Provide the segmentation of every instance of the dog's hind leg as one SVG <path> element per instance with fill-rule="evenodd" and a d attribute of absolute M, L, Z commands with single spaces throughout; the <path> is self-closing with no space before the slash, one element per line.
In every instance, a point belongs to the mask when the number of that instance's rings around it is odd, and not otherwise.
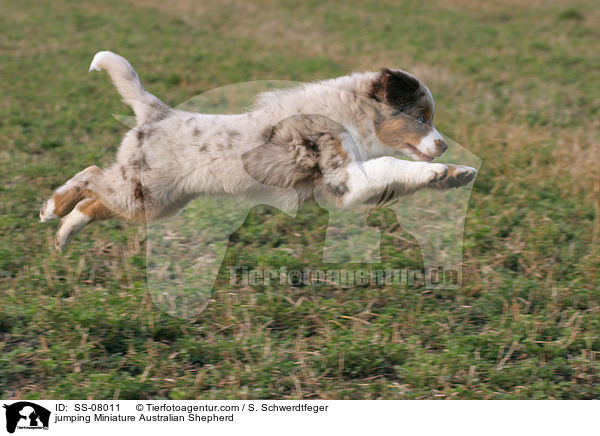
<path fill-rule="evenodd" d="M 140 177 L 130 176 L 126 178 L 118 165 L 104 171 L 93 165 L 76 175 L 54 193 L 41 209 L 40 216 L 42 221 L 47 221 L 54 218 L 63 217 L 56 239 L 56 247 L 60 250 L 64 250 L 73 236 L 85 226 L 94 220 L 108 218 L 112 216 L 134 222 L 145 222 L 148 218 L 146 211 L 152 212 L 151 217 L 157 216 L 156 212 L 159 208 L 153 204 L 149 190 L 143 186 Z"/>
<path fill-rule="evenodd" d="M 96 166 L 90 166 L 73 177 L 62 186 L 56 190 L 52 196 L 42 205 L 40 212 L 40 221 L 47 222 L 64 216 L 71 212 L 80 201 L 87 196 L 84 191 L 89 183 L 89 179 L 93 175 L 101 174 L 103 172 Z"/>
<path fill-rule="evenodd" d="M 100 200 L 102 204 L 119 216 L 130 221 L 146 221 L 146 209 L 149 198 L 149 192 L 141 183 L 141 174 L 126 177 L 118 165 L 104 171 L 96 166 L 90 166 L 76 175 L 59 188 L 55 192 L 44 204 L 40 211 L 40 221 L 45 222 L 68 215 L 79 202 L 87 198 L 94 198 Z"/>
<path fill-rule="evenodd" d="M 70 213 L 63 217 L 56 234 L 55 241 L 55 246 L 58 251 L 63 252 L 74 236 L 81 231 L 84 227 L 92 222 L 103 220 L 115 217 L 115 214 L 99 200 L 92 198 L 86 198 L 77 204 Z"/>

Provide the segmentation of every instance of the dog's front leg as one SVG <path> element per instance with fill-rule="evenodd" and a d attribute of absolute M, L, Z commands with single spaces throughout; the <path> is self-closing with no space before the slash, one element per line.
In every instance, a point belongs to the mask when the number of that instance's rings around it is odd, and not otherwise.
<path fill-rule="evenodd" d="M 345 183 L 345 188 L 337 191 L 341 205 L 346 208 L 356 205 L 375 205 L 388 202 L 399 196 L 409 194 L 424 188 L 447 189 L 462 186 L 469 183 L 475 178 L 476 172 L 474 168 L 449 164 L 406 161 L 391 157 L 382 157 L 362 162 L 352 162 L 347 169 L 347 179 Z"/>

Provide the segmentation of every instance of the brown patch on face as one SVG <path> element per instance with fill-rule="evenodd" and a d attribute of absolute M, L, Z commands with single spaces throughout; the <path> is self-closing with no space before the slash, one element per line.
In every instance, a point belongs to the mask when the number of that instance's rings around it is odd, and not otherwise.
<path fill-rule="evenodd" d="M 200 136 L 202 132 L 197 128 L 194 128 L 192 133 L 193 133 L 194 136 Z"/>
<path fill-rule="evenodd" d="M 390 106 L 397 111 L 403 113 L 416 119 L 423 117 L 425 121 L 431 124 L 434 110 L 434 104 L 430 94 L 426 87 L 417 79 L 413 76 L 403 71 L 399 70 L 383 69 L 371 85 L 369 92 L 369 96 L 377 101 Z"/>
<path fill-rule="evenodd" d="M 433 102 L 428 92 L 424 89 L 421 89 L 416 93 L 415 100 L 410 103 L 406 104 L 401 107 L 401 112 L 416 119 L 422 117 L 425 123 L 432 124 L 434 107 Z"/>
<path fill-rule="evenodd" d="M 88 201 L 82 206 L 78 208 L 82 213 L 90 217 L 94 220 L 101 220 L 108 219 L 114 216 L 114 213 L 104 205 L 101 201 L 97 200 L 91 200 L 93 201 Z"/>
<path fill-rule="evenodd" d="M 121 165 L 123 166 L 120 166 L 121 174 L 123 179 L 126 180 L 127 180 L 127 175 L 125 166 Z"/>
<path fill-rule="evenodd" d="M 375 127 L 375 132 L 378 140 L 389 147 L 404 151 L 411 151 L 425 160 L 431 160 L 431 157 L 426 155 L 418 150 L 416 148 L 423 138 L 429 134 L 433 129 L 429 124 L 421 123 L 409 116 L 401 115 L 400 117 L 384 121 Z"/>

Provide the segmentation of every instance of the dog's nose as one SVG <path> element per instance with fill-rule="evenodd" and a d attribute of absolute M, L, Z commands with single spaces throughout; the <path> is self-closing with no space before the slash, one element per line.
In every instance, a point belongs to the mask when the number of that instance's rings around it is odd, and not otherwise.
<path fill-rule="evenodd" d="M 444 153 L 447 149 L 448 147 L 447 143 L 443 140 L 437 139 L 439 140 L 435 140 L 435 144 L 440 154 Z"/>

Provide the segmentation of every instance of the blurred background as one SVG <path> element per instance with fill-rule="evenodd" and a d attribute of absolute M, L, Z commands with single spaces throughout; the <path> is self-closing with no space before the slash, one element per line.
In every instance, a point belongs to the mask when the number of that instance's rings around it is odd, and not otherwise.
<path fill-rule="evenodd" d="M 600 248 L 600 85 L 600 6 L 594 1 L 485 0 L 344 2 L 135 0 L 94 2 L 0 1 L 0 325 L 0 398 L 171 398 L 240 398 L 405 399 L 597 398 L 600 379 Z M 106 74 L 86 74 L 93 55 L 100 50 L 116 51 L 133 63 L 147 89 L 172 106 L 213 88 L 243 81 L 274 79 L 304 82 L 384 67 L 397 67 L 413 73 L 426 83 L 436 99 L 436 128 L 484 160 L 471 196 L 465 228 L 463 286 L 457 290 L 365 285 L 343 289 L 333 286 L 232 286 L 226 265 L 245 265 L 251 268 L 319 268 L 328 214 L 314 203 L 304 205 L 295 220 L 271 207 L 254 207 L 242 228 L 231 237 L 222 271 L 207 309 L 194 320 L 174 318 L 154 306 L 145 284 L 145 229 L 112 221 L 90 226 L 79 235 L 64 256 L 51 249 L 55 226 L 37 222 L 40 203 L 74 173 L 92 164 L 109 165 L 126 128 L 110 114 L 129 114 Z M 369 223 L 383 232 L 381 267 L 422 267 L 421 250 L 412 236 L 404 232 L 389 209 L 372 212 Z"/>

